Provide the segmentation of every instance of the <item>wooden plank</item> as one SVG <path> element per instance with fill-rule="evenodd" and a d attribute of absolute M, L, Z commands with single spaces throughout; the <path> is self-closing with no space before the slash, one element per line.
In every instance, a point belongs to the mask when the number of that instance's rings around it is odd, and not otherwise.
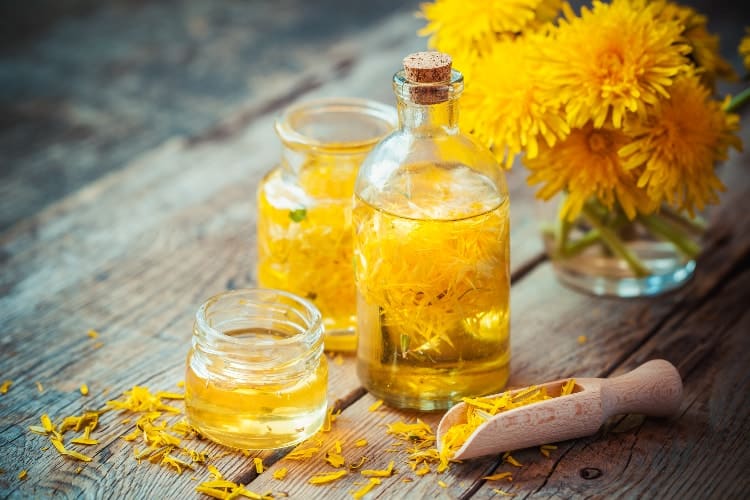
<path fill-rule="evenodd" d="M 0 172 L 0 231 L 106 173 L 119 169 L 134 157 L 174 136 L 192 136 L 201 133 L 216 121 L 252 101 L 260 103 L 271 100 L 278 86 L 298 80 L 329 56 L 329 50 L 352 34 L 372 27 L 397 11 L 415 27 L 409 31 L 412 39 L 419 23 L 408 15 L 419 2 L 388 0 L 357 5 L 339 0 L 267 2 L 203 1 L 199 0 L 90 2 L 86 0 L 55 1 L 12 2 L 0 8 L 0 44 L 7 43 L 0 55 L 0 149 L 4 152 Z M 36 25 L 42 28 L 35 37 L 27 36 Z M 9 35 L 18 41 L 7 45 Z"/>
<path fill-rule="evenodd" d="M 84 403 L 74 390 L 82 380 L 92 385 L 92 396 L 85 404 L 98 406 L 114 394 L 138 382 L 169 390 L 181 376 L 192 314 L 202 299 L 219 290 L 253 284 L 253 194 L 259 173 L 271 167 L 278 157 L 269 115 L 294 96 L 296 82 L 278 91 L 275 108 L 265 103 L 249 105 L 197 140 L 173 140 L 140 158 L 121 172 L 99 181 L 0 237 L 4 258 L 0 316 L 6 319 L 0 363 L 2 376 L 16 380 L 17 385 L 0 400 L 0 442 L 4 451 L 0 468 L 30 467 L 30 480 L 18 484 L 14 475 L 1 477 L 17 496 L 69 491 L 174 497 L 192 493 L 193 482 L 152 466 L 136 467 L 112 420 L 105 439 L 88 471 L 74 477 L 75 466 L 51 452 L 40 454 L 37 441 L 24 430 L 45 410 L 56 416 L 79 411 Z M 570 374 L 606 374 L 615 368 L 677 310 L 705 300 L 747 252 L 746 226 L 732 227 L 730 213 L 724 212 L 701 270 L 703 276 L 682 293 L 650 302 L 595 301 L 567 291 L 555 283 L 548 264 L 532 271 L 513 291 L 514 386 Z M 319 79 L 341 67 L 338 80 L 305 92 L 305 96 L 357 93 L 386 96 L 393 65 L 413 43 L 413 20 L 400 17 L 391 20 L 347 46 L 337 47 L 338 59 L 311 77 Z M 353 394 L 353 403 L 343 414 L 340 427 L 350 438 L 361 432 L 381 444 L 382 428 L 375 424 L 411 415 L 391 411 L 367 412 L 371 396 L 360 398 L 350 356 L 342 367 L 332 366 L 331 398 Z M 537 243 L 528 191 L 522 187 L 525 173 L 517 169 L 511 176 L 514 220 L 514 270 L 532 269 L 537 250 L 522 250 Z M 431 479 L 379 489 L 391 495 L 471 495 L 485 471 L 494 468 L 493 458 L 453 470 L 447 491 Z M 252 480 L 250 462 L 236 458 L 225 462 L 232 479 Z M 283 483 L 294 491 L 317 494 L 329 490 L 310 489 L 302 475 Z M 96 350 L 84 333 L 91 327 L 101 329 L 104 346 Z M 43 381 L 49 392 L 33 398 L 35 380 Z M 587 332 L 591 340 L 582 347 L 575 343 L 578 330 Z M 388 455 L 375 457 L 368 467 L 385 467 Z M 748 191 L 730 192 L 740 208 Z M 251 482 L 253 489 L 270 480 L 266 474 Z M 553 348 L 539 355 L 540 339 Z M 343 498 L 347 491 L 344 483 L 336 489 Z M 734 189 L 748 176 L 738 174 Z M 436 414 L 424 417 L 434 423 Z"/>
<path fill-rule="evenodd" d="M 0 399 L 0 438 L 4 451 L 0 467 L 17 472 L 24 467 L 29 469 L 29 481 L 18 484 L 18 494 L 50 493 L 69 486 L 74 491 L 95 491 L 104 479 L 109 491 L 149 497 L 158 491 L 180 496 L 192 492 L 195 484 L 177 480 L 171 472 L 154 467 L 139 467 L 140 481 L 126 473 L 133 470 L 132 450 L 116 439 L 122 432 L 115 425 L 106 428 L 101 447 L 95 448 L 90 473 L 72 476 L 76 466 L 51 452 L 39 452 L 44 440 L 27 434 L 26 426 L 36 424 L 42 412 L 58 417 L 79 412 L 83 406 L 99 407 L 113 395 L 135 384 L 147 384 L 156 389 L 166 389 L 182 378 L 194 311 L 198 304 L 217 291 L 253 284 L 254 259 L 254 193 L 260 174 L 278 162 L 279 150 L 272 126 L 274 115 L 296 96 L 293 82 L 275 87 L 278 97 L 275 107 L 250 103 L 240 111 L 242 121 L 229 116 L 230 132 L 212 140 L 192 142 L 181 139 L 170 141 L 120 171 L 90 186 L 2 236 L 4 255 L 0 315 L 7 320 L 0 362 L 2 377 L 16 381 L 11 391 Z M 415 20 L 399 16 L 358 37 L 357 41 L 338 44 L 312 73 L 299 76 L 327 83 L 315 92 L 306 91 L 305 97 L 348 94 L 390 95 L 389 84 L 394 62 L 424 42 L 413 37 Z M 343 396 L 358 385 L 352 372 L 331 362 L 331 401 Z M 246 475 L 248 463 L 234 460 L 225 471 L 230 477 Z M 91 327 L 101 331 L 102 348 L 96 350 L 85 332 Z M 89 383 L 92 393 L 86 401 L 75 392 L 81 382 Z M 45 393 L 37 398 L 34 382 L 40 380 L 46 387 Z M 364 56 L 372 49 L 377 55 L 369 59 Z M 0 481 L 14 480 L 15 476 L 2 476 Z"/>
<path fill-rule="evenodd" d="M 750 451 L 745 444 L 750 431 L 750 405 L 746 397 L 746 388 L 750 386 L 750 376 L 747 370 L 747 353 L 750 348 L 750 312 L 746 306 L 750 286 L 750 261 L 746 258 L 738 270 L 726 278 L 708 300 L 687 314 L 672 319 L 656 334 L 614 372 L 619 373 L 648 359 L 659 357 L 668 359 L 677 365 L 683 377 L 685 389 L 681 413 L 673 419 L 645 419 L 634 416 L 615 422 L 595 438 L 579 441 L 564 450 L 552 468 L 529 467 L 515 482 L 544 478 L 538 488 L 526 490 L 535 495 L 567 497 L 581 495 L 595 495 L 638 497 L 658 493 L 662 497 L 742 498 L 750 484 L 745 466 L 750 462 Z"/>

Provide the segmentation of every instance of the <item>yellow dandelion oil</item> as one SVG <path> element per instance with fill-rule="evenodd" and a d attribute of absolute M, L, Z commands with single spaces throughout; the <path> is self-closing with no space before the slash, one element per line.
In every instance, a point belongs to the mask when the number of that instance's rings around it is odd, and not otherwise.
<path fill-rule="evenodd" d="M 445 54 L 423 53 L 405 59 L 405 70 L 394 75 L 394 87 L 398 100 L 400 128 L 379 144 L 361 168 L 355 189 L 355 202 L 353 211 L 355 279 L 357 290 L 357 370 L 362 383 L 372 394 L 392 406 L 425 410 L 443 409 L 468 396 L 499 392 L 509 377 L 509 204 L 504 176 L 492 154 L 458 131 L 458 99 L 464 83 L 460 73 L 450 69 L 450 59 Z"/>
<path fill-rule="evenodd" d="M 304 440 L 319 430 L 326 416 L 327 360 L 322 354 L 322 330 L 320 313 L 310 302 L 285 292 L 257 289 L 227 292 L 214 297 L 201 306 L 196 316 L 192 347 L 188 357 L 185 380 L 185 406 L 189 422 L 203 435 L 224 445 L 244 449 L 271 449 L 289 446 Z"/>
<path fill-rule="evenodd" d="M 366 100 L 341 98 L 313 101 L 290 108 L 275 125 L 284 146 L 281 164 L 266 175 L 257 191 L 258 284 L 263 287 L 286 290 L 311 300 L 321 311 L 326 332 L 325 348 L 329 350 L 353 352 L 356 342 L 355 332 L 356 314 L 355 289 L 352 271 L 352 245 L 351 202 L 355 180 L 360 164 L 375 144 L 395 127 L 395 110 L 388 106 Z"/>

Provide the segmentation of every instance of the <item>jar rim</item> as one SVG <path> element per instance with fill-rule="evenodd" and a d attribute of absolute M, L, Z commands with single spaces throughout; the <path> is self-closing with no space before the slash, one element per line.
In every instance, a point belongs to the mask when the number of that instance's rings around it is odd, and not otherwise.
<path fill-rule="evenodd" d="M 334 97 L 309 100 L 298 103 L 287 108 L 275 122 L 275 129 L 283 144 L 288 147 L 310 149 L 333 154 L 348 154 L 367 151 L 371 148 L 398 126 L 397 112 L 393 106 L 368 99 L 349 97 Z M 345 141 L 328 141 L 317 139 L 297 129 L 293 124 L 295 117 L 323 113 L 350 113 L 354 115 L 365 115 L 383 123 L 384 133 L 374 135 L 365 139 Z"/>
<path fill-rule="evenodd" d="M 292 293 L 280 290 L 263 288 L 248 288 L 221 292 L 214 295 L 202 303 L 195 315 L 196 327 L 202 331 L 218 340 L 239 346 L 247 347 L 251 346 L 260 347 L 268 347 L 290 345 L 302 343 L 313 345 L 320 341 L 323 333 L 322 322 L 322 315 L 316 306 L 310 301 Z M 260 338 L 246 338 L 229 335 L 220 329 L 211 325 L 207 317 L 210 307 L 222 300 L 234 298 L 245 299 L 250 304 L 269 306 L 276 304 L 291 310 L 296 306 L 307 314 L 307 319 L 298 314 L 300 320 L 304 322 L 304 329 L 299 332 L 283 338 L 264 339 Z M 277 299 L 281 297 L 289 300 L 290 304 L 284 304 Z"/>

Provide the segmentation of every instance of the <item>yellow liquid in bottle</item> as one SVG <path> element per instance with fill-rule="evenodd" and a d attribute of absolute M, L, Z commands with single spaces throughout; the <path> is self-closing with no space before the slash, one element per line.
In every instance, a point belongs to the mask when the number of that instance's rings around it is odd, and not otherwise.
<path fill-rule="evenodd" d="M 509 374 L 509 215 L 507 199 L 501 197 L 489 179 L 461 165 L 446 166 L 419 164 L 409 168 L 407 174 L 392 180 L 375 195 L 366 190 L 356 198 L 353 212 L 355 272 L 358 295 L 358 373 L 363 384 L 369 391 L 394 406 L 428 410 L 447 408 L 463 397 L 499 392 L 506 384 Z"/>
<path fill-rule="evenodd" d="M 327 407 L 326 385 L 328 367 L 326 357 L 321 355 L 319 364 L 301 377 L 278 370 L 269 369 L 267 374 L 255 374 L 253 381 L 243 380 L 242 375 L 233 374 L 231 361 L 215 356 L 210 359 L 210 373 L 192 361 L 189 355 L 185 381 L 185 396 L 186 412 L 190 423 L 211 440 L 232 447 L 244 449 L 271 449 L 288 446 L 303 441 L 315 433 L 323 423 Z M 247 329 L 224 332 L 228 335 L 285 338 L 289 335 L 278 335 L 269 330 Z"/>
<path fill-rule="evenodd" d="M 322 313 L 326 332 L 325 349 L 337 351 L 353 351 L 355 347 L 356 304 L 352 262 L 351 198 L 358 165 L 351 164 L 337 165 L 333 159 L 305 166 L 299 176 L 299 184 L 285 183 L 281 169 L 273 170 L 264 180 L 258 194 L 258 283 L 263 287 L 285 290 L 311 300 Z"/>

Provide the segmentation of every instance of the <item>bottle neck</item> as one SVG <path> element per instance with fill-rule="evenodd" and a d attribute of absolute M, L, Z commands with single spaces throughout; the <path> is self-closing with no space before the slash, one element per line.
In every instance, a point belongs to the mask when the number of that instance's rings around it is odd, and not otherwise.
<path fill-rule="evenodd" d="M 397 107 L 400 127 L 409 132 L 416 135 L 433 135 L 437 133 L 454 134 L 458 133 L 458 122 L 459 110 L 458 95 L 443 102 L 427 105 L 414 103 L 404 97 L 399 97 Z"/>

